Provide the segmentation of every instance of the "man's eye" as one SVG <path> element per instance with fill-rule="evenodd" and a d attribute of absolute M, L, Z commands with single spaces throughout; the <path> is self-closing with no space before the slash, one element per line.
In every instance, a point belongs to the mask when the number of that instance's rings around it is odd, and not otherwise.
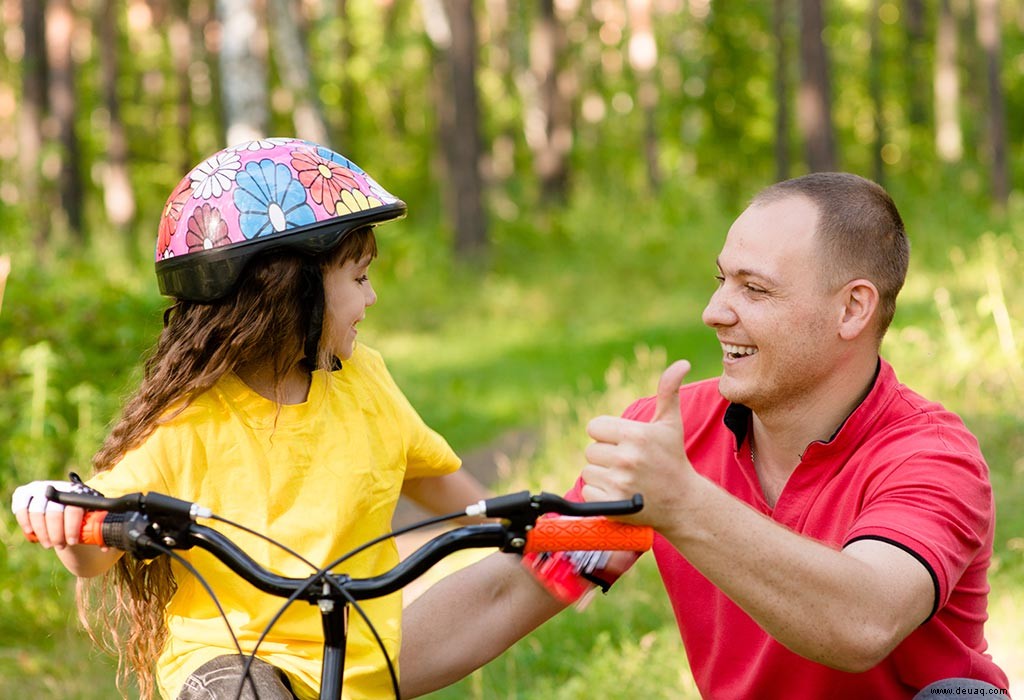
<path fill-rule="evenodd" d="M 753 293 L 762 294 L 767 291 L 755 285 L 747 284 L 745 286 L 747 290 Z"/>
<path fill-rule="evenodd" d="M 723 283 L 724 284 L 725 277 L 721 275 L 715 275 L 714 278 L 717 282 L 720 287 Z"/>

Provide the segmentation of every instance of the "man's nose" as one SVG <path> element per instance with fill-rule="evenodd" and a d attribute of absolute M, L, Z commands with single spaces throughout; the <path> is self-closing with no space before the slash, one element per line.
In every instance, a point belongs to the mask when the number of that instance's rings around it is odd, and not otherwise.
<path fill-rule="evenodd" d="M 712 327 L 728 326 L 734 324 L 736 320 L 735 312 L 729 304 L 723 287 L 719 287 L 711 296 L 702 314 L 702 320 L 707 326 Z"/>

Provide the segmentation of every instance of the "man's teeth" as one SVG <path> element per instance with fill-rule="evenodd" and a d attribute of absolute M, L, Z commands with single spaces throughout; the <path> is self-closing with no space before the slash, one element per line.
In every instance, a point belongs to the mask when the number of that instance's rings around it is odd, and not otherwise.
<path fill-rule="evenodd" d="M 723 351 L 727 354 L 734 357 L 745 356 L 755 355 L 758 351 L 756 347 L 748 346 L 742 346 L 726 344 L 722 344 Z"/>

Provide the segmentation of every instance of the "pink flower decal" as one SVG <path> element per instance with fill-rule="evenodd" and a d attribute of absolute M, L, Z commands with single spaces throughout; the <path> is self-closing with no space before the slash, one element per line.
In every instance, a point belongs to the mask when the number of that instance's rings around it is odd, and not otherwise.
<path fill-rule="evenodd" d="M 205 250 L 229 243 L 229 228 L 218 208 L 205 203 L 195 209 L 187 224 L 186 241 L 190 253 Z"/>
<path fill-rule="evenodd" d="M 335 204 L 340 198 L 341 190 L 350 190 L 358 187 L 353 171 L 316 153 L 296 150 L 292 154 L 291 165 L 303 186 L 308 189 L 313 200 L 324 207 L 330 215 L 334 215 L 336 211 Z"/>

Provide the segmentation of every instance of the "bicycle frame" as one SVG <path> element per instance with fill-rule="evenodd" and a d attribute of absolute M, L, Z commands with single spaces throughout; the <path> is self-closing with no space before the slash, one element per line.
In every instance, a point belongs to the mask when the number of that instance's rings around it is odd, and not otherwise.
<path fill-rule="evenodd" d="M 206 508 L 157 493 L 133 494 L 116 498 L 58 492 L 50 487 L 46 497 L 63 505 L 87 508 L 81 542 L 119 548 L 145 560 L 154 557 L 168 549 L 187 549 L 196 546 L 213 554 L 236 574 L 263 592 L 290 600 L 303 600 L 317 605 L 321 613 L 324 642 L 320 694 L 321 700 L 341 700 L 350 603 L 383 596 L 402 589 L 450 554 L 466 548 L 496 548 L 509 554 L 540 550 L 529 543 L 539 535 L 542 547 L 553 550 L 622 549 L 641 551 L 650 548 L 653 535 L 649 528 L 630 525 L 595 516 L 632 514 L 643 508 L 642 498 L 637 494 L 632 500 L 600 503 L 574 503 L 548 493 L 533 495 L 526 491 L 488 499 L 466 509 L 466 514 L 499 518 L 503 520 L 459 527 L 436 536 L 390 570 L 373 577 L 355 579 L 343 574 L 330 573 L 336 562 L 304 579 L 280 576 L 258 564 L 222 532 L 194 521 L 213 515 Z M 573 518 L 538 518 L 547 513 L 577 516 Z"/>

